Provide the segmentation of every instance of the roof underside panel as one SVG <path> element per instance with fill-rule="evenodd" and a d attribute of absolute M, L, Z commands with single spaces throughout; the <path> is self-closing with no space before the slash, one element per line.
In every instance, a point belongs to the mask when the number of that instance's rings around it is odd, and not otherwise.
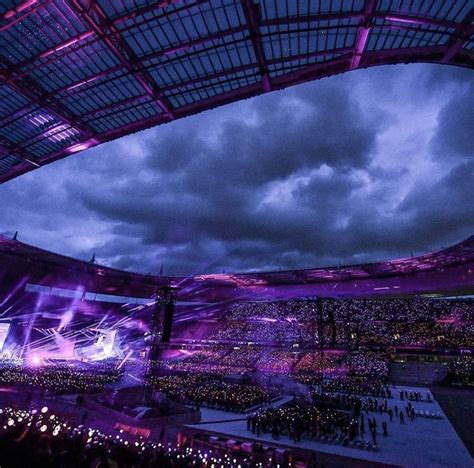
<path fill-rule="evenodd" d="M 0 3 L 0 183 L 50 162 L 124 135 L 231 102 L 312 80 L 355 69 L 384 64 L 416 62 L 444 63 L 472 68 L 474 64 L 474 11 L 471 0 L 265 0 L 8 0 Z"/>

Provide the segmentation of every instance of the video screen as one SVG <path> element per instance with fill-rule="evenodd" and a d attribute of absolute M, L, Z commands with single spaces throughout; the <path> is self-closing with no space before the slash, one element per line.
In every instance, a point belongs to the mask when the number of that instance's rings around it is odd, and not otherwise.
<path fill-rule="evenodd" d="M 79 290 L 61 290 L 28 284 L 0 297 L 0 355 L 2 359 L 21 359 L 32 365 L 44 364 L 51 360 L 78 360 L 88 362 L 95 362 L 110 358 L 125 359 L 139 358 L 145 353 L 150 320 L 154 305 L 154 299 L 122 298 L 118 296 L 97 295 Z"/>

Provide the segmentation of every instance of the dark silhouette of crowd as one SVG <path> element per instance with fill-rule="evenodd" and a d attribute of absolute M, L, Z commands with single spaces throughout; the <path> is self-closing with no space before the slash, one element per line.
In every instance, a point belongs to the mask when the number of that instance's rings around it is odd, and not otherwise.
<path fill-rule="evenodd" d="M 187 375 L 155 377 L 156 388 L 164 393 L 170 398 L 177 401 L 190 404 L 198 408 L 202 406 L 236 412 L 242 412 L 254 406 L 259 405 L 268 404 L 276 393 L 271 389 L 264 388 L 258 385 L 234 383 L 229 383 L 215 376 L 191 374 Z"/>
<path fill-rule="evenodd" d="M 346 443 L 356 438 L 357 434 L 357 421 L 344 412 L 331 409 L 327 407 L 307 404 L 299 402 L 277 408 L 266 408 L 255 414 L 248 416 L 247 421 L 247 429 L 258 436 L 262 433 L 271 433 L 273 438 L 277 439 L 283 436 L 287 436 L 296 443 L 304 437 L 308 439 L 320 439 L 325 440 L 339 438 L 342 443 Z"/>
<path fill-rule="evenodd" d="M 166 468 L 208 467 L 212 465 L 226 467 L 235 466 L 237 462 L 243 468 L 250 468 L 251 462 L 240 453 L 231 453 L 231 458 L 226 451 L 195 450 L 187 444 L 165 444 L 147 441 L 140 438 L 129 440 L 122 434 L 118 435 L 106 434 L 98 430 L 72 424 L 59 416 L 38 410 L 24 410 L 7 407 L 0 409 L 0 463 L 3 468 L 37 467 L 66 468 L 126 468 L 131 467 Z"/>

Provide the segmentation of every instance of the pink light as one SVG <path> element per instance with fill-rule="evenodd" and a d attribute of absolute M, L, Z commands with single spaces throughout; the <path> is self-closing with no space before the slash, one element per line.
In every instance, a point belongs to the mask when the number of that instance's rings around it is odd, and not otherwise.
<path fill-rule="evenodd" d="M 39 356 L 35 355 L 33 355 L 30 360 L 30 364 L 33 366 L 37 367 L 41 365 L 42 364 L 42 360 Z"/>
<path fill-rule="evenodd" d="M 389 21 L 411 24 L 424 24 L 423 21 L 416 19 L 402 17 L 392 16 L 386 16 L 385 19 Z"/>
<path fill-rule="evenodd" d="M 22 12 L 34 4 L 37 3 L 37 0 L 27 0 L 27 1 L 8 11 L 4 14 L 4 19 L 9 19 L 15 15 Z"/>
<path fill-rule="evenodd" d="M 122 361 L 117 368 L 118 369 L 120 369 L 131 356 L 133 353 L 133 351 L 130 351 L 125 357 Z"/>
<path fill-rule="evenodd" d="M 87 149 L 96 144 L 98 143 L 95 139 L 91 139 L 86 141 L 72 146 L 66 149 L 66 151 L 70 153 L 74 153 L 82 151 Z"/>
<path fill-rule="evenodd" d="M 44 52 L 39 56 L 42 58 L 44 58 L 56 52 L 58 52 L 79 42 L 89 37 L 94 34 L 91 30 L 77 37 L 71 39 L 59 45 L 52 49 L 48 50 Z"/>
<path fill-rule="evenodd" d="M 104 72 L 93 77 L 82 81 L 73 85 L 72 85 L 65 89 L 69 91 L 82 86 L 89 83 L 94 81 L 106 75 L 108 73 Z"/>
<path fill-rule="evenodd" d="M 352 59 L 351 65 L 351 69 L 355 69 L 359 67 L 360 62 L 368 40 L 370 29 L 368 28 L 361 28 L 359 32 L 357 40 L 355 49 L 355 53 Z"/>

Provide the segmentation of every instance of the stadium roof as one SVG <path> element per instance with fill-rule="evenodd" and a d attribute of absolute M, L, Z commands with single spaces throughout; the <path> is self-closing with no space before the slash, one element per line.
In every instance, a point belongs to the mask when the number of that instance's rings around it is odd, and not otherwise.
<path fill-rule="evenodd" d="M 283 271 L 208 275 L 194 276 L 193 281 L 215 281 L 215 284 L 226 284 L 234 286 L 268 285 L 308 284 L 312 283 L 350 281 L 362 279 L 406 275 L 435 270 L 441 271 L 447 268 L 462 265 L 474 265 L 474 235 L 466 240 L 444 250 L 417 256 L 392 260 L 383 262 L 354 265 Z M 472 283 L 474 288 L 474 267 L 472 273 Z"/>
<path fill-rule="evenodd" d="M 50 162 L 124 135 L 235 101 L 326 76 L 376 65 L 415 62 L 443 63 L 474 68 L 473 11 L 472 0 L 156 0 L 14 0 L 0 2 L 0 183 Z"/>
<path fill-rule="evenodd" d="M 272 297 L 278 297 L 274 292 L 290 287 L 289 296 L 300 294 L 333 297 L 341 290 L 341 296 L 357 294 L 363 296 L 374 293 L 411 294 L 417 292 L 451 292 L 474 293 L 474 235 L 462 242 L 443 250 L 418 256 L 377 263 L 286 271 L 224 274 L 191 275 L 187 277 L 171 277 L 139 274 L 122 271 L 78 260 L 43 250 L 0 235 L 0 286 L 6 277 L 25 276 L 30 282 L 52 286 L 82 285 L 95 292 L 142 297 L 150 297 L 156 289 L 168 285 L 178 289 L 180 298 L 194 300 L 219 297 L 242 297 L 246 294 L 254 295 L 257 290 L 265 291 Z"/>

